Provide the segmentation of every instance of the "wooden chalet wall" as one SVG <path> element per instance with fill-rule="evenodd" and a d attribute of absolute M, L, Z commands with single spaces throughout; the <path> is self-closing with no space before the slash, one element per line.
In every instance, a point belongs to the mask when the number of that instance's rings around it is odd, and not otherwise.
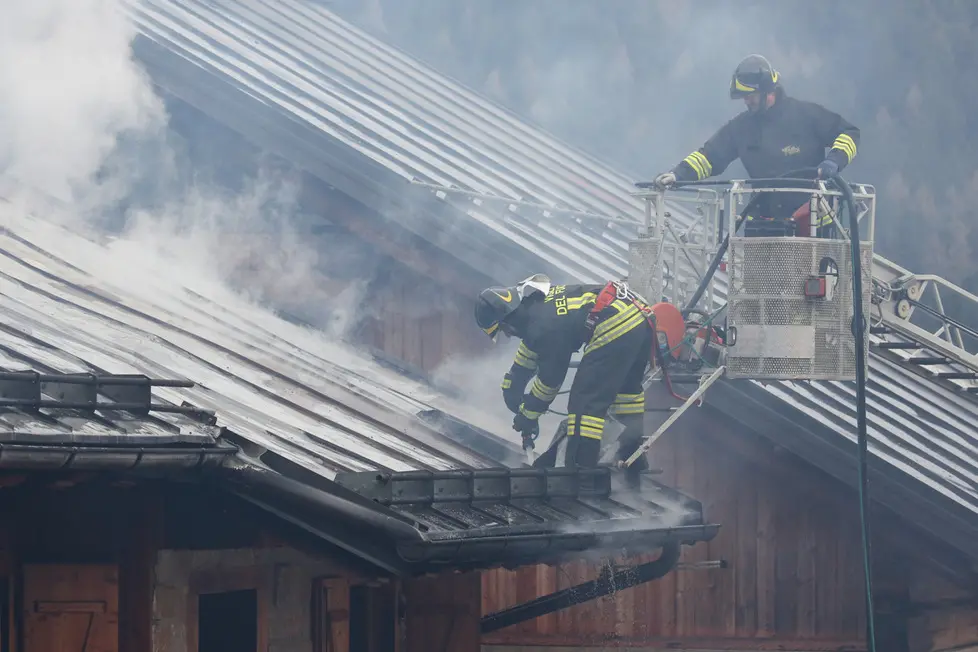
<path fill-rule="evenodd" d="M 489 341 L 475 324 L 473 316 L 474 298 L 448 289 L 393 260 L 388 263 L 382 278 L 378 278 L 371 291 L 371 299 L 375 304 L 367 313 L 355 336 L 356 341 L 375 348 L 424 372 L 432 372 L 450 356 L 464 354 L 477 354 L 487 349 Z"/>
<path fill-rule="evenodd" d="M 0 650 L 12 652 L 46 652 L 80 650 L 91 652 L 203 652 L 250 649 L 259 652 L 408 652 L 437 649 L 449 640 L 453 652 L 479 651 L 479 573 L 450 573 L 402 581 L 382 574 L 295 528 L 215 487 L 161 483 L 119 482 L 78 474 L 40 477 L 28 474 L 0 474 Z M 225 609 L 243 594 L 245 603 L 230 614 Z"/>
<path fill-rule="evenodd" d="M 708 407 L 690 411 L 651 449 L 650 464 L 663 471 L 656 479 L 702 500 L 707 520 L 721 524 L 720 534 L 711 542 L 686 548 L 681 563 L 725 559 L 728 569 L 678 570 L 659 580 L 580 606 L 487 635 L 484 645 L 592 645 L 612 642 L 653 647 L 675 646 L 699 649 L 741 649 L 832 650 L 849 645 L 858 650 L 864 630 L 860 542 L 855 502 L 844 490 L 788 454 L 780 454 L 749 434 L 732 432 Z M 557 568 L 539 567 L 488 573 L 483 580 L 483 609 L 486 614 L 594 577 L 601 567 L 596 564 L 577 563 Z M 636 563 L 619 558 L 616 563 Z"/>
<path fill-rule="evenodd" d="M 651 449 L 651 465 L 663 472 L 656 479 L 702 500 L 707 520 L 722 524 L 714 541 L 685 548 L 681 563 L 726 560 L 728 569 L 676 570 L 663 579 L 483 636 L 483 652 L 514 652 L 533 645 L 558 646 L 562 649 L 592 646 L 632 646 L 656 649 L 719 650 L 865 650 L 862 553 L 856 493 L 795 456 L 729 423 L 709 407 L 691 410 Z M 978 649 L 978 573 L 963 564 L 952 568 L 945 553 L 887 512 L 874 510 L 874 574 L 878 649 L 890 652 L 964 652 Z M 490 613 L 596 577 L 605 561 L 487 572 L 483 578 L 483 613 Z M 615 564 L 635 564 L 645 559 L 615 559 Z"/>
<path fill-rule="evenodd" d="M 910 606 L 907 625 L 908 629 L 909 648 L 914 652 L 978 652 L 978 585 L 973 579 L 969 590 L 942 578 L 923 572 L 911 572 L 908 583 L 907 595 Z"/>

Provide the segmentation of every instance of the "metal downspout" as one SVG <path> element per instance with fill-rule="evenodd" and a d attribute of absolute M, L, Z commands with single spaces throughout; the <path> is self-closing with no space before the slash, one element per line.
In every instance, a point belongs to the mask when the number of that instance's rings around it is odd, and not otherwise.
<path fill-rule="evenodd" d="M 595 580 L 576 585 L 516 606 L 487 615 L 481 619 L 481 630 L 483 634 L 524 622 L 628 588 L 664 577 L 675 567 L 680 556 L 680 545 L 677 541 L 664 544 L 660 557 L 656 560 L 612 573 L 603 574 Z"/>

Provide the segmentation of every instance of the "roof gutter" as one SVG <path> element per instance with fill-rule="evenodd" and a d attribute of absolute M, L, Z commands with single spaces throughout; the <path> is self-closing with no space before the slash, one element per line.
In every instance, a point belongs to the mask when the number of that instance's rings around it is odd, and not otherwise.
<path fill-rule="evenodd" d="M 225 444 L 213 447 L 94 446 L 55 444 L 22 444 L 0 443 L 0 469 L 19 470 L 56 470 L 111 471 L 148 470 L 181 468 L 185 469 L 220 466 L 238 451 L 237 447 Z"/>
<path fill-rule="evenodd" d="M 236 463 L 224 466 L 221 470 L 228 476 L 231 482 L 248 487 L 259 486 L 289 497 L 308 506 L 314 507 L 378 530 L 400 541 L 408 541 L 421 542 L 426 540 L 421 532 L 404 519 L 400 519 L 389 512 L 385 515 L 379 506 L 372 508 L 345 497 L 312 487 L 269 470 L 249 464 Z"/>
<path fill-rule="evenodd" d="M 409 542 L 398 545 L 398 552 L 401 558 L 412 563 L 438 566 L 479 564 L 486 561 L 488 556 L 500 558 L 499 565 L 509 568 L 532 563 L 555 563 L 586 552 L 626 550 L 630 553 L 645 554 L 659 546 L 686 545 L 713 540 L 719 531 L 719 525 L 692 525 L 667 528 L 637 527 L 612 533 L 568 532 L 555 531 L 547 534 L 536 534 L 446 538 L 418 543 Z"/>

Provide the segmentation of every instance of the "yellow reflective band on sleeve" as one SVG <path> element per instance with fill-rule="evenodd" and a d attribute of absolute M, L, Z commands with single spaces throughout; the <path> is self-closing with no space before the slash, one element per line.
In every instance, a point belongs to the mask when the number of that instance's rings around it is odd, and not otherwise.
<path fill-rule="evenodd" d="M 850 162 L 855 158 L 857 151 L 856 145 L 853 139 L 847 134 L 842 133 L 836 138 L 831 149 L 837 149 L 846 154 L 848 162 Z"/>
<path fill-rule="evenodd" d="M 637 394 L 618 394 L 609 412 L 616 415 L 624 415 L 643 414 L 645 407 L 645 393 L 639 393 Z"/>
<path fill-rule="evenodd" d="M 709 177 L 712 171 L 712 165 L 705 155 L 699 151 L 694 151 L 683 160 L 696 172 L 698 181 Z"/>
<path fill-rule="evenodd" d="M 525 405 L 520 405 L 520 413 L 530 419 L 535 420 L 540 418 L 543 413 L 529 410 L 525 409 Z"/>
<path fill-rule="evenodd" d="M 559 387 L 551 387 L 546 385 L 539 380 L 539 378 L 535 378 L 531 386 L 531 394 L 538 399 L 546 403 L 549 403 L 553 401 L 559 391 Z"/>
<path fill-rule="evenodd" d="M 511 378 L 507 377 L 506 376 L 502 382 L 501 387 L 504 390 L 511 388 L 512 384 L 512 382 Z"/>
<path fill-rule="evenodd" d="M 515 364 L 534 371 L 537 367 L 537 354 L 528 348 L 522 341 L 518 348 L 515 358 Z"/>

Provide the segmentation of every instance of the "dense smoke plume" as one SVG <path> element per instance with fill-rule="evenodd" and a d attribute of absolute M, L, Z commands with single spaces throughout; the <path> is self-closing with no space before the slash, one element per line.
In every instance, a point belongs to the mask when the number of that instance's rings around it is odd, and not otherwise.
<path fill-rule="evenodd" d="M 72 204 L 99 191 L 120 193 L 121 189 L 113 186 L 126 180 L 121 168 L 107 179 L 98 176 L 123 138 L 159 139 L 167 121 L 161 99 L 155 95 L 147 77 L 129 57 L 129 43 L 135 31 L 112 0 L 39 0 L 31 2 L 5 1 L 0 26 L 0 82 L 4 91 L 0 105 L 0 159 L 4 176 Z"/>
<path fill-rule="evenodd" d="M 171 129 L 167 103 L 132 54 L 131 44 L 136 32 L 119 0 L 40 0 L 28 3 L 6 2 L 0 33 L 0 79 L 4 92 L 0 105 L 0 158 L 4 191 L 53 198 L 71 208 L 59 216 L 77 229 L 112 232 L 169 259 L 174 271 L 220 278 L 256 304 L 270 305 L 341 336 L 349 329 L 349 310 L 330 310 L 337 305 L 349 306 L 343 293 L 356 294 L 371 279 L 372 262 L 343 249 L 341 240 L 329 251 L 312 244 L 297 202 L 302 185 L 295 171 L 258 155 L 249 169 L 235 170 L 243 179 L 235 186 L 215 184 L 206 170 L 196 168 L 185 139 Z M 341 287 L 325 283 L 317 271 L 328 254 L 336 264 L 359 265 L 360 279 Z M 233 169 L 238 161 L 218 160 L 217 164 Z"/>
<path fill-rule="evenodd" d="M 264 311 L 254 313 L 255 319 L 272 320 L 270 309 L 316 329 L 291 331 L 298 344 L 327 359 L 362 371 L 364 362 L 337 342 L 348 338 L 379 271 L 381 255 L 359 242 L 330 221 L 329 206 L 310 208 L 305 193 L 306 178 L 295 167 L 247 143 L 221 125 L 156 88 L 131 49 L 136 32 L 121 0 L 39 0 L 29 3 L 5 2 L 0 40 L 0 195 L 89 237 L 108 242 L 99 272 L 111 284 L 139 295 L 163 283 L 188 287 L 205 295 L 222 296 L 229 290 Z M 497 402 L 476 401 L 461 385 L 461 395 L 469 401 L 463 418 L 498 432 L 509 424 L 504 418 L 497 428 L 486 415 L 496 413 Z M 456 407 L 432 396 L 433 405 L 457 413 Z"/>

